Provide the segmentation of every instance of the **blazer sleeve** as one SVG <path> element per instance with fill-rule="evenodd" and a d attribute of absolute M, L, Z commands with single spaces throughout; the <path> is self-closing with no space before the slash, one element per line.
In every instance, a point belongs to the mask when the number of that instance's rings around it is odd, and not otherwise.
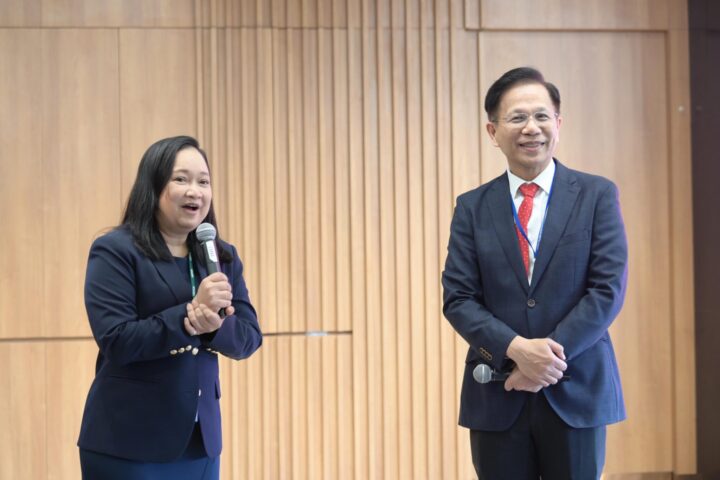
<path fill-rule="evenodd" d="M 160 310 L 144 318 L 140 318 L 137 309 L 138 274 L 136 270 L 139 262 L 146 261 L 145 257 L 141 257 L 131 241 L 110 234 L 99 238 L 94 242 L 90 250 L 85 283 L 85 303 L 92 332 L 102 354 L 115 364 L 124 365 L 134 362 L 153 360 L 169 356 L 171 350 L 180 345 L 201 346 L 200 340 L 187 334 L 182 323 L 186 313 L 185 303 L 179 303 Z"/>
<path fill-rule="evenodd" d="M 570 360 L 582 353 L 606 335 L 608 329 L 620 311 L 623 304 L 626 290 L 628 250 L 624 226 L 619 205 L 617 188 L 611 181 L 608 186 L 599 196 L 595 209 L 592 230 L 592 240 L 586 282 L 586 293 L 580 300 L 558 324 L 549 336 L 564 346 L 565 355 Z"/>
<path fill-rule="evenodd" d="M 443 313 L 453 327 L 482 358 L 496 369 L 503 369 L 505 360 L 505 354 L 510 343 L 517 334 L 512 328 L 492 314 L 484 305 L 484 293 L 473 232 L 474 228 L 471 216 L 460 197 L 457 202 L 451 225 L 451 229 L 445 268 L 442 275 L 443 293 Z"/>
<path fill-rule="evenodd" d="M 224 245 L 232 251 L 233 259 L 229 276 L 233 291 L 232 304 L 235 310 L 234 314 L 226 317 L 222 325 L 217 331 L 203 337 L 203 342 L 206 347 L 235 360 L 247 358 L 262 345 L 262 334 L 258 323 L 256 311 L 250 302 L 249 295 L 243 276 L 243 265 L 233 245 Z"/>

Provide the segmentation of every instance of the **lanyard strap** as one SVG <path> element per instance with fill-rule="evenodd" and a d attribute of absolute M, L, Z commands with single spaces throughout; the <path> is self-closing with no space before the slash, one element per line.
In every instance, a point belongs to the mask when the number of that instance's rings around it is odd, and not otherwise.
<path fill-rule="evenodd" d="M 192 255 L 190 251 L 188 251 L 188 266 L 191 286 L 192 296 L 194 298 L 196 294 L 197 288 L 197 283 L 193 266 L 193 262 Z"/>
<path fill-rule="evenodd" d="M 529 247 L 532 251 L 534 257 L 537 257 L 537 248 L 539 248 L 541 238 L 543 233 L 544 225 L 548 212 L 548 210 L 553 191 L 554 179 L 553 179 L 546 204 L 540 229 L 535 247 L 534 248 L 525 230 L 522 226 L 519 218 L 512 193 L 510 195 L 511 206 L 512 208 L 514 220 L 517 227 L 523 237 L 527 242 Z"/>

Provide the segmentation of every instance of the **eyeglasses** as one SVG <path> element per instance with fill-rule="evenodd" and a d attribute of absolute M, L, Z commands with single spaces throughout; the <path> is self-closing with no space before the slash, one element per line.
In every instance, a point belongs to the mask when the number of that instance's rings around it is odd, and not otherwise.
<path fill-rule="evenodd" d="M 514 113 L 503 119 L 503 122 L 514 128 L 522 128 L 527 125 L 531 116 L 533 119 L 535 124 L 540 127 L 550 124 L 554 119 L 558 117 L 557 113 L 551 113 L 544 111 L 540 111 L 531 115 L 527 113 L 518 112 Z"/>

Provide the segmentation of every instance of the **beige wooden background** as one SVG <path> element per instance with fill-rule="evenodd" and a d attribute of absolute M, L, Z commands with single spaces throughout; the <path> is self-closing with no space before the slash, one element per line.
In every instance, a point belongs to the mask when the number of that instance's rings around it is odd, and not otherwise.
<path fill-rule="evenodd" d="M 93 238 L 118 221 L 141 154 L 156 138 L 183 133 L 197 135 L 210 154 L 221 233 L 239 247 L 266 338 L 262 350 L 246 362 L 222 362 L 225 449 L 223 479 L 472 479 L 467 432 L 456 426 L 460 374 L 466 347 L 442 317 L 440 279 L 455 196 L 503 172 L 503 158 L 486 139 L 482 101 L 489 84 L 508 68 L 525 64 L 538 66 L 562 92 L 564 121 L 558 157 L 569 166 L 608 176 L 618 183 L 630 242 L 630 282 L 626 306 L 613 328 L 630 420 L 609 429 L 606 473 L 695 471 L 693 308 L 687 29 L 685 0 L 45 0 L 0 0 L 0 345 L 0 479 L 79 479 L 76 438 L 96 353 L 81 300 L 87 251 Z"/>

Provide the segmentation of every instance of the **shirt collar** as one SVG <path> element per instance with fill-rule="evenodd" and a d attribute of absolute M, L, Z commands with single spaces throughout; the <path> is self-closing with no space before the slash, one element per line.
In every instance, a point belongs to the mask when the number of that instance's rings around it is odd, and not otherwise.
<path fill-rule="evenodd" d="M 548 196 L 552 186 L 554 175 L 556 168 L 554 158 L 541 173 L 533 179 L 529 181 L 527 181 L 517 176 L 507 169 L 510 191 L 513 196 L 514 197 L 518 195 L 518 190 L 521 185 L 525 183 L 536 183 Z"/>

